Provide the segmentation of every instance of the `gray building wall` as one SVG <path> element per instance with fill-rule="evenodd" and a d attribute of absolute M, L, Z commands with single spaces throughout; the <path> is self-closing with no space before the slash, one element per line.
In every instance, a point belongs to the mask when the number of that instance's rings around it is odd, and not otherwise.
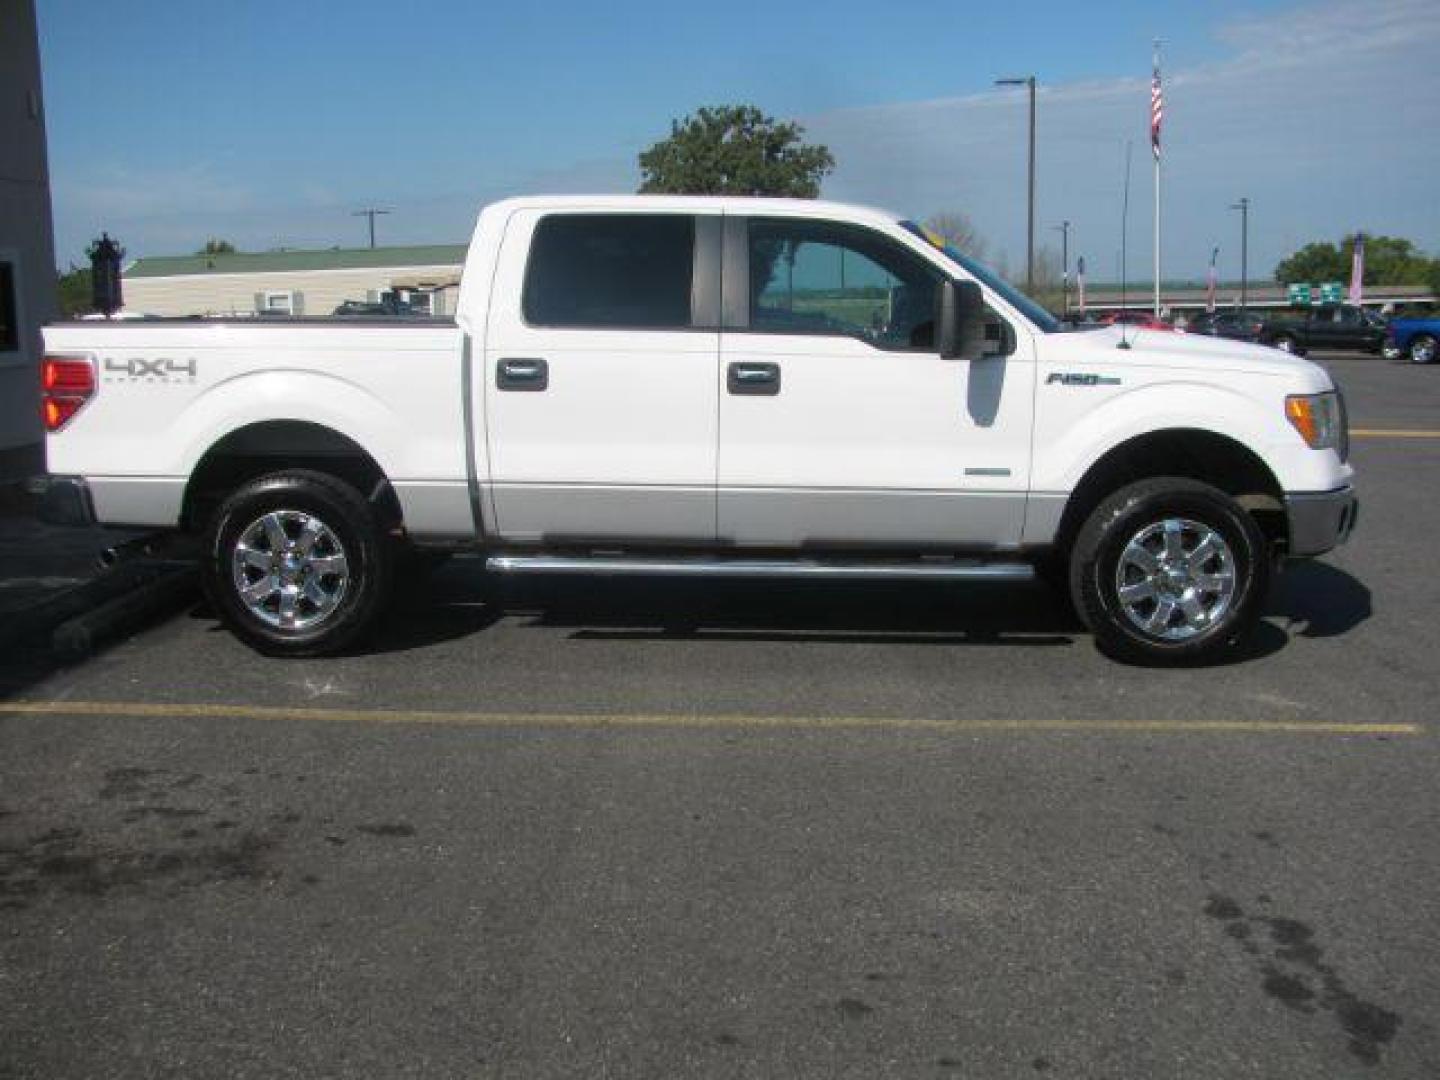
<path fill-rule="evenodd" d="M 0 0 L 0 262 L 11 264 L 14 283 L 16 318 L 15 348 L 0 351 L 0 482 L 43 470 L 42 432 L 38 399 L 38 365 L 41 349 L 39 325 L 55 317 L 58 303 L 39 51 L 33 0 Z"/>

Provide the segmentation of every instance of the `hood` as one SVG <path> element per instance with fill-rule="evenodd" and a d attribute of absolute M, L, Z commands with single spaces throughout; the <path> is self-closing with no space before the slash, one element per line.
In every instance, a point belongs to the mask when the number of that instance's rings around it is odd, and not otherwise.
<path fill-rule="evenodd" d="M 1312 386 L 1317 378 L 1329 389 L 1330 379 L 1322 369 L 1309 361 L 1274 348 L 1204 335 L 1113 326 L 1102 329 L 1045 335 L 1043 345 L 1044 357 L 1058 362 L 1071 361 L 1169 368 L 1200 373 L 1228 372 L 1289 378 Z M 1128 343 L 1129 349 L 1120 348 L 1122 341 Z"/>

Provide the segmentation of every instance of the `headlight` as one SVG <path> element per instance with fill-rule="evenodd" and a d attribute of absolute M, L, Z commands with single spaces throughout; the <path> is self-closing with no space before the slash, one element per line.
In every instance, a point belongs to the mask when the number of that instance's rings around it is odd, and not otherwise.
<path fill-rule="evenodd" d="M 1285 409 L 1287 419 L 1308 445 L 1314 449 L 1340 449 L 1343 440 L 1344 424 L 1338 392 L 1331 391 L 1312 395 L 1291 395 L 1286 398 Z"/>

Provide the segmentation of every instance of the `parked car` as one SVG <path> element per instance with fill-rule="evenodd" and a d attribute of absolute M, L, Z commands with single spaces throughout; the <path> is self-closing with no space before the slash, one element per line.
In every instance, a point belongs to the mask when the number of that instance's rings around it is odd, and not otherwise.
<path fill-rule="evenodd" d="M 1186 332 L 1249 342 L 1258 341 L 1263 327 L 1263 318 L 1256 313 L 1240 309 L 1224 309 L 1198 314 L 1185 327 Z"/>
<path fill-rule="evenodd" d="M 203 584 L 219 618 L 244 640 L 267 653 L 302 657 L 344 649 L 380 621 L 398 562 L 412 549 L 477 551 L 495 574 L 930 580 L 1060 581 L 1104 651 L 1132 660 L 1170 662 L 1218 657 L 1259 620 L 1276 556 L 1315 556 L 1347 538 L 1357 513 L 1340 393 L 1323 368 L 1269 349 L 1189 335 L 1076 332 L 978 262 L 888 213 L 817 201 L 698 197 L 574 196 L 505 200 L 482 211 L 465 266 L 455 321 L 368 326 L 238 322 L 218 336 L 212 323 L 58 324 L 45 329 L 44 404 L 50 470 L 45 506 L 50 519 L 180 530 L 201 538 Z M 785 269 L 806 266 L 803 288 Z"/>
<path fill-rule="evenodd" d="M 1137 329 L 1177 332 L 1177 328 L 1169 322 L 1155 316 L 1151 313 L 1139 311 L 1118 311 L 1101 316 L 1098 321 L 1102 325 L 1121 325 Z"/>
<path fill-rule="evenodd" d="M 1326 348 L 1381 353 L 1385 334 L 1385 319 L 1377 313 L 1351 305 L 1338 305 L 1267 317 L 1264 321 L 1258 339 L 1261 343 L 1303 356 L 1312 348 Z"/>
<path fill-rule="evenodd" d="M 1440 315 L 1421 318 L 1397 318 L 1389 321 L 1384 344 L 1384 354 L 1391 359 L 1407 356 L 1415 364 L 1431 364 L 1437 361 L 1437 344 L 1440 340 Z"/>
<path fill-rule="evenodd" d="M 396 319 L 410 319 L 422 317 L 411 305 L 388 294 L 377 301 L 363 301 L 347 300 L 338 305 L 331 314 L 336 317 L 347 318 Z"/>

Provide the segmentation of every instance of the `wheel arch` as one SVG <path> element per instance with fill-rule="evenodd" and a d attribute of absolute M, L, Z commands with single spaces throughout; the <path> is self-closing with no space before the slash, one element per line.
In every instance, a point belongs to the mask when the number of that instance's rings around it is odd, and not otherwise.
<path fill-rule="evenodd" d="M 1168 428 L 1136 435 L 1110 448 L 1086 470 L 1067 498 L 1054 539 L 1055 548 L 1068 550 L 1088 516 L 1111 493 L 1128 484 L 1161 476 L 1177 476 L 1209 484 L 1231 496 L 1254 517 L 1271 544 L 1286 542 L 1288 534 L 1283 488 L 1270 467 L 1250 448 L 1230 436 L 1199 428 Z"/>
<path fill-rule="evenodd" d="M 306 469 L 331 475 L 351 485 L 379 512 L 386 527 L 398 527 L 404 518 L 400 503 L 385 471 L 371 454 L 350 437 L 326 425 L 307 421 L 286 419 L 255 422 L 231 430 L 201 455 L 186 484 L 180 519 L 181 528 L 193 531 L 203 527 L 214 508 L 233 490 L 259 476 L 288 469 Z"/>

